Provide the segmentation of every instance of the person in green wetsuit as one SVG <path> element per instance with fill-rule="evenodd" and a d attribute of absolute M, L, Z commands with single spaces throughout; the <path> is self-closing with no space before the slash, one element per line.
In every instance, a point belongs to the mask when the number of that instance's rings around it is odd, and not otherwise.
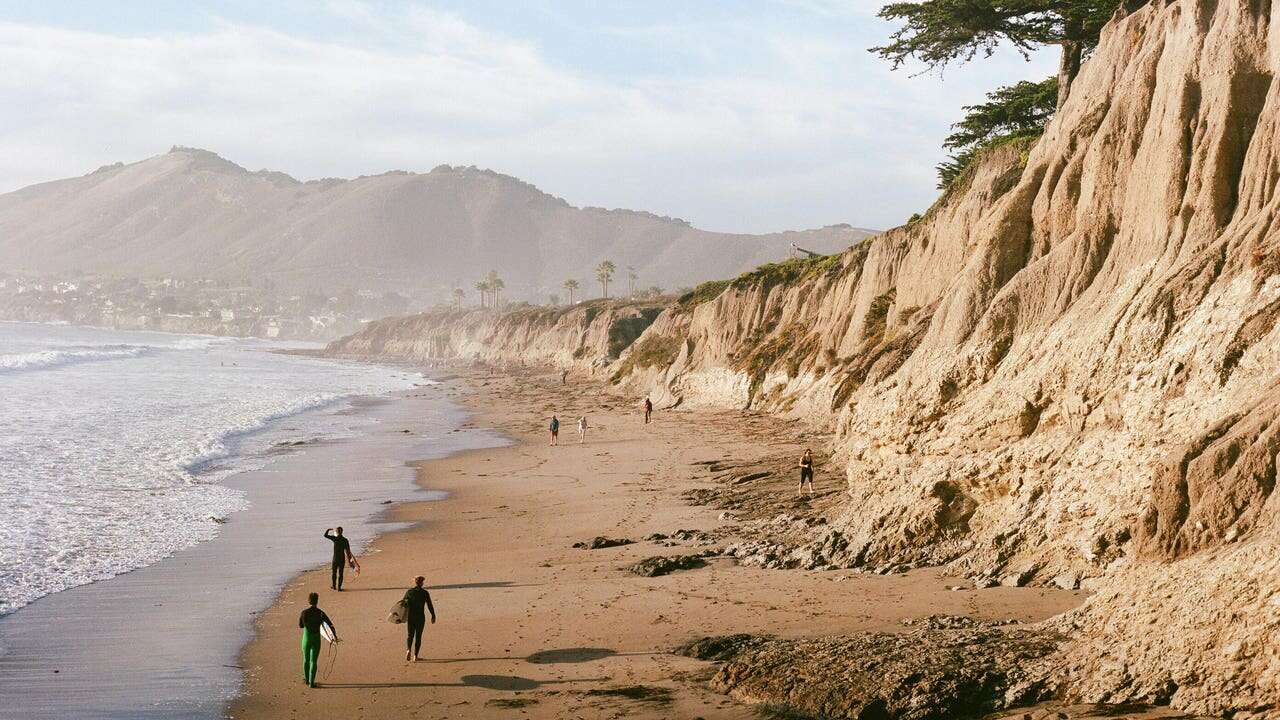
<path fill-rule="evenodd" d="M 429 611 L 432 624 L 436 623 L 436 615 L 429 592 L 424 588 L 425 576 L 416 576 L 414 587 L 407 590 L 402 601 L 406 609 L 407 640 L 406 645 L 406 661 L 417 661 L 421 645 L 422 635 L 426 622 L 426 611 Z"/>
<path fill-rule="evenodd" d="M 308 595 L 309 607 L 301 612 L 299 619 L 299 627 L 303 630 L 301 645 L 303 660 L 303 667 L 304 683 L 310 687 L 318 687 L 315 678 L 321 643 L 321 636 L 320 629 L 322 624 L 327 624 L 336 639 L 336 629 L 327 615 L 317 607 L 319 598 L 318 593 L 313 592 Z"/>

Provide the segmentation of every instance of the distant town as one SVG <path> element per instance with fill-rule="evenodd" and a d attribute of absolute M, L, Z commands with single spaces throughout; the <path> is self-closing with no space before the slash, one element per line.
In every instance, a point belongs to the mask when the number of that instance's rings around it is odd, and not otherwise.
<path fill-rule="evenodd" d="M 0 273 L 0 320 L 39 322 L 64 322 L 73 324 L 182 333 L 301 340 L 326 341 L 354 331 L 369 320 L 425 308 L 433 303 L 428 297 L 412 298 L 400 293 L 345 289 L 333 294 L 317 291 L 302 292 L 279 290 L 268 280 L 238 282 L 208 279 L 150 278 L 117 278 L 101 276 L 29 276 Z"/>

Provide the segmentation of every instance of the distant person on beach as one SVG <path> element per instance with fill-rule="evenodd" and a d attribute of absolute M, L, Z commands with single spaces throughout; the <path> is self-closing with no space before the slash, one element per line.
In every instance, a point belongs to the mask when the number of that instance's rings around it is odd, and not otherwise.
<path fill-rule="evenodd" d="M 406 591 L 402 601 L 406 609 L 405 619 L 407 628 L 406 655 L 406 661 L 418 661 L 423 632 L 426 622 L 426 614 L 424 610 L 429 611 L 432 625 L 436 622 L 436 616 L 429 592 L 424 588 L 425 576 L 417 576 L 414 580 L 415 586 Z"/>
<path fill-rule="evenodd" d="M 321 644 L 321 626 L 327 624 L 335 640 L 337 636 L 336 629 L 327 614 L 318 608 L 318 594 L 313 592 L 308 595 L 309 607 L 301 612 L 299 619 L 299 626 L 302 630 L 301 650 L 302 648 L 304 683 L 311 688 L 318 687 L 315 678 Z"/>
<path fill-rule="evenodd" d="M 649 424 L 651 421 L 651 417 L 653 409 L 653 405 L 650 398 L 646 396 L 644 403 L 644 420 L 645 424 Z"/>
<path fill-rule="evenodd" d="M 552 416 L 549 427 L 550 435 L 550 445 L 558 445 L 558 434 L 560 423 L 557 416 Z"/>
<path fill-rule="evenodd" d="M 342 591 L 345 565 L 349 562 L 354 563 L 354 557 L 351 552 L 349 540 L 343 536 L 343 527 L 338 527 L 331 529 L 326 529 L 324 537 L 333 543 L 333 549 L 331 569 L 331 589 Z"/>
<path fill-rule="evenodd" d="M 588 426 L 587 420 L 585 416 L 580 416 L 578 423 L 578 430 L 580 439 L 579 441 L 581 445 L 584 441 Z"/>
<path fill-rule="evenodd" d="M 814 476 L 813 467 L 812 449 L 806 448 L 799 463 L 800 473 L 800 480 L 797 493 L 799 495 L 804 491 L 806 483 L 808 484 L 808 492 L 811 497 L 813 493 L 813 480 Z"/>

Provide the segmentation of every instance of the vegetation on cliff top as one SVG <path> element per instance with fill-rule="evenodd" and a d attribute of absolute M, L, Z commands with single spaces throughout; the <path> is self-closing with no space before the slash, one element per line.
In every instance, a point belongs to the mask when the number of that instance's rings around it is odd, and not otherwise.
<path fill-rule="evenodd" d="M 698 305 L 714 299 L 729 288 L 744 289 L 760 286 L 765 290 L 775 286 L 795 283 L 827 274 L 836 275 L 841 268 L 843 253 L 809 258 L 794 258 L 775 263 L 762 265 L 731 280 L 720 280 L 705 282 L 680 297 L 675 306 L 677 312 L 688 312 Z M 865 247 L 867 240 L 860 245 L 854 247 Z"/>

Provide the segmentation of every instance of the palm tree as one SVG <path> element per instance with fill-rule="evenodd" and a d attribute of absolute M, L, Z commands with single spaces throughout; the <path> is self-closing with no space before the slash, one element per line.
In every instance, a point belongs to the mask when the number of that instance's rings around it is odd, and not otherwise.
<path fill-rule="evenodd" d="M 497 309 L 499 302 L 499 296 L 501 292 L 505 287 L 504 281 L 500 278 L 495 270 L 491 270 L 486 277 L 486 282 L 492 294 L 493 302 L 493 307 Z"/>
<path fill-rule="evenodd" d="M 616 266 L 611 261 L 606 259 L 596 267 L 596 277 L 602 286 L 602 295 L 604 299 L 608 299 L 608 285 L 613 275 L 616 270 Z"/>
<path fill-rule="evenodd" d="M 465 291 L 459 287 L 453 287 L 452 292 L 453 306 L 460 307 L 464 301 Z"/>
<path fill-rule="evenodd" d="M 580 287 L 580 282 L 572 278 L 564 281 L 563 286 L 568 293 L 569 301 L 569 306 L 574 304 L 575 293 Z"/>
<path fill-rule="evenodd" d="M 489 286 L 488 282 L 482 279 L 474 284 L 474 288 L 479 292 L 482 308 L 486 307 L 486 294 L 489 290 Z"/>
<path fill-rule="evenodd" d="M 500 278 L 496 278 L 493 283 L 494 299 L 495 308 L 499 303 L 499 297 L 501 293 L 505 288 L 505 282 Z"/>
<path fill-rule="evenodd" d="M 633 266 L 628 265 L 626 268 L 628 281 L 628 295 L 633 298 L 635 297 L 635 281 L 639 278 Z"/>

